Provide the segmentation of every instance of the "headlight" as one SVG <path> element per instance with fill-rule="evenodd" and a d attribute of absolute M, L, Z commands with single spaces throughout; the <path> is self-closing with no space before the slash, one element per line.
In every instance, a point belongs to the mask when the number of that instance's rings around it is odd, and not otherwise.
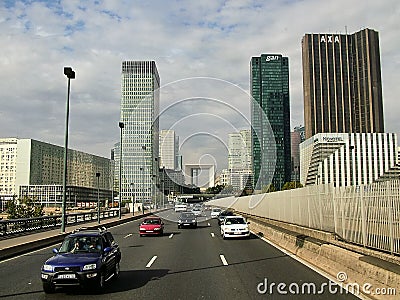
<path fill-rule="evenodd" d="M 53 272 L 53 266 L 49 265 L 45 265 L 47 264 L 43 265 L 43 269 L 44 271 Z"/>
<path fill-rule="evenodd" d="M 178 220 L 178 223 L 181 223 L 182 221 L 183 220 Z"/>
<path fill-rule="evenodd" d="M 192 222 L 196 222 L 195 218 L 194 220 L 193 218 Z"/>
<path fill-rule="evenodd" d="M 92 270 L 96 269 L 96 264 L 87 264 L 89 265 L 85 265 L 83 268 L 83 271 Z"/>
<path fill-rule="evenodd" d="M 154 230 L 160 230 L 162 228 L 154 228 Z"/>

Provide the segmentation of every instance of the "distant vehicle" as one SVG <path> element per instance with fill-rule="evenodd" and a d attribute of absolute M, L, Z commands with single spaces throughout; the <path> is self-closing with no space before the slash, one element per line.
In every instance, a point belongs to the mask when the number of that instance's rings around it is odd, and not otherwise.
<path fill-rule="evenodd" d="M 41 277 L 44 293 L 54 293 L 57 287 L 70 286 L 92 287 L 99 291 L 103 290 L 107 281 L 118 276 L 120 272 L 120 267 L 121 253 L 118 245 L 110 232 L 109 233 L 105 228 L 97 230 L 80 230 L 66 236 L 59 249 L 53 249 L 54 256 L 45 261 L 41 269 Z"/>
<path fill-rule="evenodd" d="M 218 217 L 218 223 L 220 226 L 223 222 L 226 216 L 232 216 L 235 214 L 231 211 L 229 210 L 225 210 L 221 212 L 220 213 Z"/>
<path fill-rule="evenodd" d="M 249 222 L 246 222 L 245 218 L 241 216 L 226 216 L 222 224 L 221 225 L 221 234 L 224 239 L 232 237 L 249 237 L 250 235 L 249 227 L 248 226 Z"/>
<path fill-rule="evenodd" d="M 218 217 L 222 211 L 220 208 L 213 208 L 211 211 L 211 218 L 218 218 Z"/>
<path fill-rule="evenodd" d="M 192 209 L 192 213 L 193 212 L 195 216 L 201 216 L 202 212 L 202 209 L 199 207 L 195 207 Z"/>
<path fill-rule="evenodd" d="M 186 204 L 178 203 L 180 204 L 175 204 L 175 209 L 174 207 L 175 212 L 177 212 L 186 211 L 187 207 L 187 205 Z"/>
<path fill-rule="evenodd" d="M 178 220 L 178 228 L 185 227 L 192 227 L 196 228 L 197 226 L 197 218 L 195 214 L 191 212 L 182 212 Z"/>
<path fill-rule="evenodd" d="M 139 231 L 140 237 L 144 236 L 145 235 L 157 235 L 162 236 L 164 231 L 164 224 L 161 219 L 162 218 L 156 217 L 147 217 L 149 218 L 145 218 L 139 226 Z"/>

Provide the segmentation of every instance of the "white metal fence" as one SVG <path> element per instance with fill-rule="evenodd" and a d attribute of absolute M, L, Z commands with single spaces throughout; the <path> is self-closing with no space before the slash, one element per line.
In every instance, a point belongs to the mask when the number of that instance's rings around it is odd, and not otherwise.
<path fill-rule="evenodd" d="M 330 185 L 313 185 L 298 189 L 236 198 L 232 197 L 213 200 L 211 204 L 223 207 L 231 207 L 240 212 L 316 229 L 335 233 L 344 240 L 350 242 L 400 255 L 400 180 L 386 181 L 371 184 L 351 187 L 334 187 Z"/>

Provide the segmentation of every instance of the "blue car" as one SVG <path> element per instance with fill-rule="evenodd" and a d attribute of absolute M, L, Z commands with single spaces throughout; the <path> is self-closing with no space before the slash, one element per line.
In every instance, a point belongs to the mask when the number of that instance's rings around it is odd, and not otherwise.
<path fill-rule="evenodd" d="M 112 278 L 118 277 L 120 270 L 121 253 L 118 245 L 110 232 L 104 228 L 97 230 L 79 230 L 66 236 L 59 249 L 53 249 L 54 256 L 48 259 L 43 265 L 41 271 L 41 277 L 43 285 L 43 289 L 45 293 L 54 293 L 57 287 L 79 286 L 84 287 L 92 287 L 97 291 L 101 292 L 104 288 L 106 282 Z"/>

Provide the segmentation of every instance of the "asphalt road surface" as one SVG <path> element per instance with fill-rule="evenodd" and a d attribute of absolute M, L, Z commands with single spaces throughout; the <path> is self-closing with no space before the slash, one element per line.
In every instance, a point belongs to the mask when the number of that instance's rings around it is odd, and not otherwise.
<path fill-rule="evenodd" d="M 162 213 L 166 225 L 163 237 L 139 237 L 138 230 L 139 220 L 127 223 L 110 229 L 120 246 L 122 254 L 120 277 L 109 282 L 103 294 L 97 294 L 77 288 L 57 289 L 55 294 L 47 295 L 43 292 L 40 276 L 40 268 L 44 261 L 52 255 L 51 249 L 60 245 L 43 249 L 15 258 L 0 262 L 0 299 L 7 299 L 133 299 L 337 299 L 358 299 L 354 296 L 347 293 L 337 285 L 329 284 L 329 280 L 253 235 L 248 239 L 237 239 L 223 240 L 220 235 L 220 230 L 216 220 L 201 217 L 198 229 L 178 229 L 176 221 L 178 215 L 171 210 Z"/>

